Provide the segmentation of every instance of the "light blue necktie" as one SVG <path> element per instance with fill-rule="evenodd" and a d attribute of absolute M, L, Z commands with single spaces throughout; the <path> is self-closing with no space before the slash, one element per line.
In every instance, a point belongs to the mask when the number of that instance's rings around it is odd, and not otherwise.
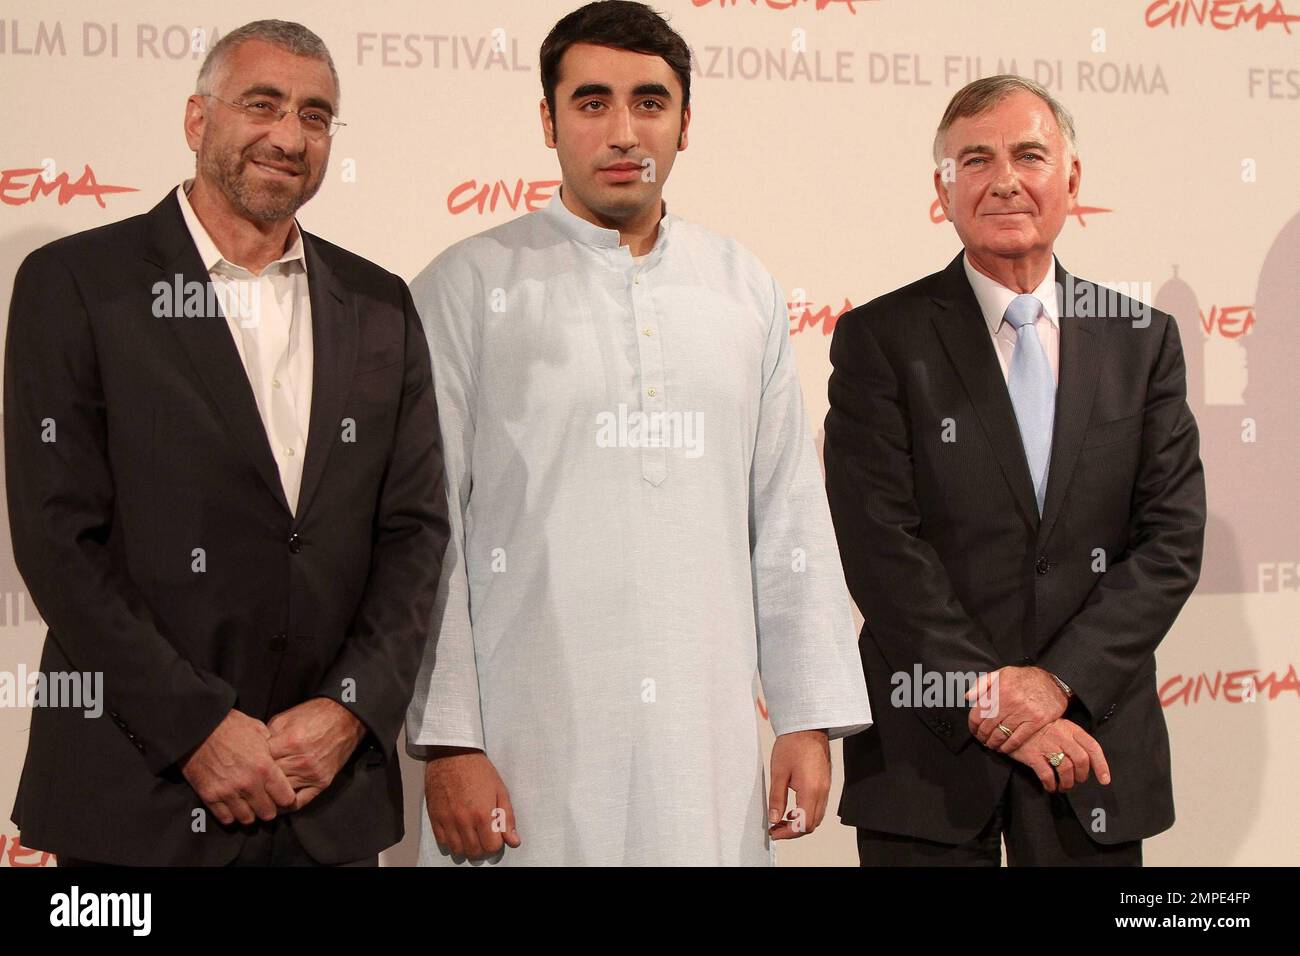
<path fill-rule="evenodd" d="M 1017 330 L 1018 338 L 1009 371 L 1008 389 L 1018 424 L 1036 496 L 1040 517 L 1044 507 L 1053 428 L 1056 385 L 1051 368 L 1035 327 L 1035 322 L 1043 307 L 1034 295 L 1021 294 L 1012 301 L 1005 312 L 1004 320 Z"/>

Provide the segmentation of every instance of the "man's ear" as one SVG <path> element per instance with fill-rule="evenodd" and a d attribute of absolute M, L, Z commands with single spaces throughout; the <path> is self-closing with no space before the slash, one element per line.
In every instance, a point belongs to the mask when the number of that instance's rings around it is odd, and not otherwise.
<path fill-rule="evenodd" d="M 1071 205 L 1073 206 L 1077 201 L 1081 180 L 1081 163 L 1077 155 L 1072 157 L 1068 183 L 1068 194 L 1072 200 Z"/>
<path fill-rule="evenodd" d="M 950 202 L 950 198 L 948 190 L 948 184 L 944 182 L 941 169 L 936 167 L 933 176 L 933 180 L 937 196 L 945 217 L 951 221 L 951 217 L 948 213 Z"/>
<path fill-rule="evenodd" d="M 188 146 L 192 151 L 197 153 L 201 142 L 205 124 L 205 109 L 204 98 L 198 94 L 192 94 L 186 102 L 183 126 Z"/>
<path fill-rule="evenodd" d="M 552 149 L 556 149 L 556 138 L 554 124 L 554 118 L 550 111 L 549 104 L 544 96 L 539 104 L 540 117 L 546 146 Z"/>
<path fill-rule="evenodd" d="M 687 107 L 683 110 L 682 119 L 682 124 L 679 136 L 678 151 L 682 151 L 686 149 L 688 145 L 688 129 L 691 117 L 691 108 Z"/>

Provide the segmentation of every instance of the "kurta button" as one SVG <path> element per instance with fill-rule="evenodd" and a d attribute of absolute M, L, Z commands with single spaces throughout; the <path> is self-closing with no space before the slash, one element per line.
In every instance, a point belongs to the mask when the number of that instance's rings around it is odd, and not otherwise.
<path fill-rule="evenodd" d="M 655 397 L 657 393 L 656 388 L 650 388 L 646 390 L 649 397 Z"/>
<path fill-rule="evenodd" d="M 291 553 L 299 553 L 302 547 L 300 536 L 295 532 L 290 534 L 288 541 L 288 546 Z"/>
<path fill-rule="evenodd" d="M 287 647 L 288 642 L 285 634 L 278 633 L 269 640 L 269 646 L 271 650 L 279 652 L 284 651 Z"/>
<path fill-rule="evenodd" d="M 1040 575 L 1046 575 L 1050 569 L 1051 566 L 1048 560 L 1045 556 L 1040 556 L 1037 561 L 1035 567 L 1036 572 Z"/>

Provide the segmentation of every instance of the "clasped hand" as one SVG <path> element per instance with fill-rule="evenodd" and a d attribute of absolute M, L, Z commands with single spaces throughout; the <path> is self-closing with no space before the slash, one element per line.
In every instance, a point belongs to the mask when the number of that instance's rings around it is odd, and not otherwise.
<path fill-rule="evenodd" d="M 329 786 L 365 734 L 364 725 L 347 709 L 329 698 L 313 698 L 278 714 L 266 723 L 232 708 L 215 730 L 180 763 L 182 773 L 200 798 L 223 825 L 254 823 L 256 819 L 271 820 L 279 813 L 300 810 Z"/>
<path fill-rule="evenodd" d="M 1068 697 L 1045 670 L 1037 667 L 1006 667 L 982 676 L 965 697 L 972 705 L 968 723 L 972 734 L 981 744 L 1021 762 L 1033 770 L 1047 792 L 1067 791 L 1086 780 L 1094 771 L 1099 782 L 1107 786 L 1112 778 L 1104 753 L 1097 741 L 1077 724 L 1062 716 L 1068 704 Z M 1054 754 L 1058 762 L 1057 766 L 1051 765 Z"/>

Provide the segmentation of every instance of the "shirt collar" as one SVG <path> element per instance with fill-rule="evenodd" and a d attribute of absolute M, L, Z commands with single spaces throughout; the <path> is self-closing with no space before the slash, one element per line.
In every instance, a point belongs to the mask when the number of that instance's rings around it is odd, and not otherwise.
<path fill-rule="evenodd" d="M 996 335 L 1002 325 L 1007 307 L 1019 294 L 975 269 L 967 256 L 963 255 L 963 267 L 977 299 L 986 323 L 991 333 Z M 1056 261 L 1054 256 L 1043 279 L 1031 293 L 1042 303 L 1044 313 L 1054 326 L 1059 327 L 1059 307 L 1055 285 Z"/>
<path fill-rule="evenodd" d="M 620 244 L 621 238 L 618 230 L 604 228 L 588 221 L 572 212 L 562 201 L 561 190 L 557 189 L 547 206 L 542 208 L 541 213 L 551 223 L 564 234 L 577 241 L 605 252 L 613 262 L 621 261 L 629 265 L 634 265 L 629 248 Z M 662 202 L 661 218 L 655 244 L 644 258 L 643 267 L 654 264 L 662 254 L 675 217 L 668 214 L 666 202 Z"/>
<path fill-rule="evenodd" d="M 246 268 L 225 259 L 194 210 L 188 198 L 188 190 L 192 187 L 193 179 L 187 179 L 177 188 L 177 197 L 184 220 L 196 246 L 206 271 L 212 273 L 224 264 L 229 270 L 236 270 L 251 274 Z M 289 263 L 298 263 L 305 274 L 307 268 L 301 231 L 295 219 L 292 227 L 290 244 L 287 250 L 264 270 L 264 274 L 274 266 L 283 264 L 282 271 L 288 271 Z"/>

